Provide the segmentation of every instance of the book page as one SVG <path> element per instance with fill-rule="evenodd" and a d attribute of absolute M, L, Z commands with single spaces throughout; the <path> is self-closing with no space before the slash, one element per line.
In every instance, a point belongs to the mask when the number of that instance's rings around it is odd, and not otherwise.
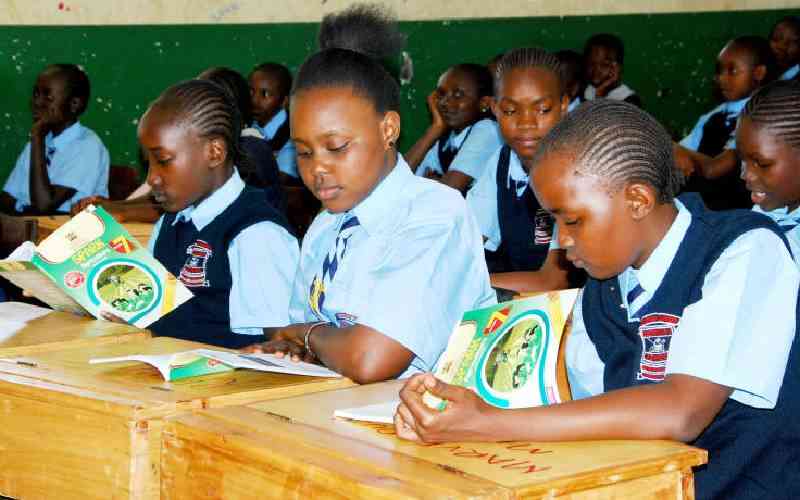
<path fill-rule="evenodd" d="M 336 378 L 341 375 L 323 366 L 304 362 L 296 362 L 284 357 L 280 358 L 272 354 L 248 354 L 202 349 L 194 351 L 198 354 L 238 368 L 244 368 L 256 370 L 299 375 Z"/>
<path fill-rule="evenodd" d="M 351 420 L 389 424 L 392 424 L 395 412 L 400 402 L 399 400 L 395 400 L 386 402 L 352 408 L 334 410 L 334 416 Z"/>
<path fill-rule="evenodd" d="M 48 314 L 53 310 L 34 305 L 20 302 L 4 302 L 0 304 L 0 320 L 21 322 L 26 323 Z"/>

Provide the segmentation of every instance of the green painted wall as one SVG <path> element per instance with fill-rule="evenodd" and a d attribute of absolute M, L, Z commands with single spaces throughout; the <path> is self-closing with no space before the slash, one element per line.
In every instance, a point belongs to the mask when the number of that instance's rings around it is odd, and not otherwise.
<path fill-rule="evenodd" d="M 277 60 L 295 70 L 313 48 L 317 24 L 294 24 L 65 27 L 0 27 L 0 88 L 5 89 L 0 98 L 0 177 L 3 183 L 27 138 L 30 126 L 29 97 L 35 76 L 49 62 L 74 62 L 83 65 L 92 80 L 92 101 L 81 122 L 98 132 L 111 152 L 112 164 L 134 164 L 136 159 L 136 121 L 147 105 L 169 84 L 192 77 L 211 65 L 227 65 L 244 72 L 260 61 Z M 469 61 L 482 63 L 498 52 L 518 46 L 539 45 L 549 49 L 571 48 L 580 50 L 585 39 L 594 32 L 616 32 L 626 41 L 625 81 L 642 95 L 647 109 L 662 121 L 677 138 L 686 132 L 699 115 L 712 107 L 711 92 L 714 59 L 724 43 L 733 36 L 752 33 L 766 35 L 773 22 L 790 11 L 757 11 L 747 12 L 530 18 L 401 23 L 410 40 L 407 49 L 414 62 L 415 76 L 412 83 L 403 87 L 403 135 L 400 148 L 406 150 L 429 122 L 425 99 L 441 72 L 450 64 Z"/>

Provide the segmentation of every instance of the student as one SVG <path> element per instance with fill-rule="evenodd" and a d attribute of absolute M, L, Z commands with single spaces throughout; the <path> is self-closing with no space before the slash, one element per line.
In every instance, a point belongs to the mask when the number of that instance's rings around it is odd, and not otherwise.
<path fill-rule="evenodd" d="M 249 75 L 249 82 L 252 102 L 253 118 L 252 126 L 261 132 L 275 153 L 282 179 L 289 184 L 295 184 L 298 176 L 294 146 L 290 138 L 289 120 L 287 110 L 289 92 L 292 86 L 292 76 L 288 69 L 281 64 L 269 62 L 256 66 Z"/>
<path fill-rule="evenodd" d="M 569 100 L 568 112 L 572 111 L 584 102 L 583 95 L 586 85 L 584 78 L 584 59 L 581 54 L 573 50 L 560 50 L 554 54 L 558 58 L 561 65 L 564 79 L 564 84 Z"/>
<path fill-rule="evenodd" d="M 274 330 L 265 344 L 250 348 L 319 362 L 359 383 L 367 383 L 429 370 L 444 349 L 453 326 L 466 310 L 495 304 L 482 251 L 480 233 L 460 194 L 436 182 L 415 176 L 394 146 L 400 133 L 400 86 L 375 59 L 395 55 L 405 40 L 388 14 L 376 6 L 356 5 L 342 12 L 324 17 L 320 30 L 320 46 L 326 48 L 308 58 L 298 70 L 291 96 L 291 131 L 298 155 L 298 168 L 304 183 L 322 203 L 324 210 L 317 216 L 302 242 L 301 257 L 290 308 L 291 326 Z M 372 57 L 356 50 L 368 47 Z"/>
<path fill-rule="evenodd" d="M 738 117 L 753 92 L 771 78 L 774 66 L 769 44 L 762 36 L 741 36 L 728 42 L 717 57 L 715 81 L 724 102 L 700 118 L 690 134 L 681 141 L 675 152 L 679 162 L 697 162 L 699 173 L 691 178 L 685 189 L 700 193 L 708 208 L 715 210 L 751 207 L 750 197 L 735 167 L 726 174 L 712 179 L 704 177 L 701 166 L 729 149 L 732 157 L 736 146 L 734 134 Z"/>
<path fill-rule="evenodd" d="M 742 161 L 742 176 L 751 195 L 754 211 L 766 214 L 780 225 L 790 244 L 795 261 L 800 263 L 800 206 L 800 110 L 800 81 L 780 81 L 765 87 L 756 92 L 742 112 L 737 132 L 737 149 Z"/>
<path fill-rule="evenodd" d="M 83 126 L 78 120 L 87 107 L 90 94 L 90 82 L 85 72 L 74 64 L 55 64 L 47 67 L 37 76 L 31 100 L 33 123 L 31 130 L 31 139 L 20 154 L 0 196 L 0 211 L 11 214 L 29 213 L 38 214 L 67 213 L 74 202 L 90 195 L 108 196 L 109 154 L 99 137 L 91 130 Z"/>
<path fill-rule="evenodd" d="M 769 43 L 775 57 L 780 80 L 790 80 L 798 77 L 800 73 L 800 17 L 794 16 L 786 16 L 777 22 L 773 27 L 769 36 Z"/>
<path fill-rule="evenodd" d="M 245 185 L 235 167 L 243 156 L 239 146 L 241 119 L 229 93 L 212 81 L 190 80 L 169 88 L 152 104 L 140 121 L 138 131 L 139 141 L 150 164 L 147 180 L 154 198 L 162 207 L 165 213 L 154 227 L 150 248 L 156 258 L 189 288 L 194 297 L 149 327 L 155 334 L 188 339 L 228 347 L 241 347 L 249 344 L 268 327 L 287 325 L 289 296 L 299 256 L 299 248 L 283 217 L 266 202 L 263 191 Z M 200 269 L 203 276 L 188 276 L 188 268 Z"/>
<path fill-rule="evenodd" d="M 496 252 L 490 271 L 528 272 L 522 275 L 492 274 L 492 286 L 520 291 L 533 291 L 567 287 L 567 266 L 563 260 L 563 252 L 557 250 L 551 251 L 553 220 L 538 204 L 529 186 L 528 171 L 539 142 L 567 111 L 568 99 L 564 88 L 559 61 L 555 56 L 539 48 L 521 48 L 510 51 L 498 62 L 493 109 L 503 138 L 506 144 L 488 160 L 487 169 L 467 195 L 467 202 L 478 223 L 486 240 L 485 247 L 489 252 Z M 541 270 L 537 275 L 529 273 Z"/>
<path fill-rule="evenodd" d="M 587 41 L 584 48 L 584 53 L 586 76 L 589 83 L 584 92 L 584 99 L 590 101 L 599 98 L 606 98 L 628 102 L 642 107 L 642 102 L 640 96 L 622 82 L 624 59 L 624 45 L 620 38 L 612 34 L 595 34 Z"/>
<path fill-rule="evenodd" d="M 439 179 L 442 183 L 465 193 L 474 180 L 480 176 L 485 167 L 487 159 L 503 144 L 496 122 L 485 117 L 489 110 L 492 96 L 492 77 L 485 66 L 465 63 L 452 66 L 440 77 L 437 87 L 426 99 L 432 116 L 432 123 L 423 135 L 406 154 L 406 160 L 416 175 Z"/>
<path fill-rule="evenodd" d="M 674 167 L 670 137 L 655 119 L 630 104 L 605 100 L 584 105 L 563 119 L 543 141 L 533 163 L 532 181 L 541 204 L 554 214 L 560 229 L 559 240 L 569 258 L 590 275 L 573 311 L 573 327 L 566 346 L 566 363 L 574 401 L 550 406 L 515 410 L 493 408 L 469 390 L 439 382 L 430 374 L 415 376 L 403 387 L 395 424 L 399 437 L 427 442 L 452 441 L 667 439 L 682 441 L 709 450 L 709 464 L 694 471 L 697 499 L 794 498 L 800 493 L 800 465 L 797 444 L 800 439 L 800 375 L 796 309 L 800 277 L 781 231 L 770 219 L 750 211 L 710 212 L 692 195 L 676 200 L 682 178 Z M 425 408 L 420 396 L 425 389 L 448 401 L 442 413 Z"/>

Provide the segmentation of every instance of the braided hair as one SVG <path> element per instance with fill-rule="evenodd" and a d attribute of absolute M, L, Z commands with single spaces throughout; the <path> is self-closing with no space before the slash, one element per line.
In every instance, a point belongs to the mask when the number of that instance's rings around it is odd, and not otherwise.
<path fill-rule="evenodd" d="M 565 91 L 565 84 L 562 66 L 558 58 L 553 54 L 543 49 L 536 47 L 531 47 L 527 48 L 519 48 L 513 49 L 503 55 L 497 64 L 496 74 L 494 75 L 495 95 L 499 95 L 504 76 L 507 73 L 516 68 L 540 68 L 551 72 L 557 76 L 560 94 L 563 96 Z"/>
<path fill-rule="evenodd" d="M 755 126 L 768 128 L 777 138 L 794 148 L 800 150 L 800 81 L 793 80 L 791 81 L 778 81 L 763 87 L 754 93 L 741 113 L 741 118 L 748 118 Z"/>
<path fill-rule="evenodd" d="M 219 85 L 229 92 L 240 112 L 243 126 L 246 126 L 252 123 L 252 101 L 251 101 L 249 84 L 239 72 L 227 67 L 211 67 L 202 72 L 197 78 L 204 80 L 209 80 Z"/>
<path fill-rule="evenodd" d="M 66 85 L 67 95 L 71 98 L 80 98 L 81 104 L 75 115 L 79 116 L 84 113 L 88 105 L 91 89 L 89 78 L 85 72 L 77 65 L 73 64 L 60 63 L 50 65 L 45 68 L 44 72 L 50 72 L 63 77 Z"/>
<path fill-rule="evenodd" d="M 172 112 L 172 123 L 179 123 L 194 130 L 199 137 L 207 139 L 222 139 L 227 149 L 228 161 L 236 165 L 247 160 L 239 145 L 242 121 L 239 109 L 228 91 L 212 81 L 195 79 L 182 82 L 168 87 L 149 108 Z"/>
<path fill-rule="evenodd" d="M 376 5 L 357 4 L 341 12 L 325 16 L 320 27 L 318 39 L 321 50 L 307 59 L 298 70 L 291 93 L 292 97 L 306 90 L 319 88 L 348 87 L 357 95 L 371 101 L 378 113 L 393 111 L 400 112 L 400 85 L 377 60 L 397 54 L 405 42 L 405 36 L 398 31 L 396 20 L 388 11 Z"/>
<path fill-rule="evenodd" d="M 677 195 L 683 184 L 683 176 L 674 165 L 672 142 L 670 136 L 655 118 L 634 105 L 619 100 L 601 99 L 584 103 L 560 121 L 542 140 L 532 161 L 534 169 L 546 156 L 553 154 L 566 154 L 573 159 L 574 173 L 580 175 L 590 175 L 603 179 L 613 191 L 630 182 L 644 182 L 657 189 L 659 202 L 668 203 Z"/>

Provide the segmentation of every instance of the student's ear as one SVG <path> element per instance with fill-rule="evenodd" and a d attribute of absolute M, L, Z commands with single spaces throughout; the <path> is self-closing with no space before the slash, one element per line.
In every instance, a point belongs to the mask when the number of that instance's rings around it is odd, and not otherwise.
<path fill-rule="evenodd" d="M 76 117 L 79 116 L 85 107 L 85 102 L 83 98 L 77 97 L 71 97 L 69 100 L 69 109 L 71 114 Z"/>
<path fill-rule="evenodd" d="M 765 79 L 767 75 L 767 69 L 766 65 L 761 64 L 756 66 L 753 70 L 753 77 L 756 82 L 760 85 Z"/>
<path fill-rule="evenodd" d="M 384 115 L 380 125 L 380 130 L 384 145 L 384 149 L 387 151 L 396 147 L 400 132 L 400 126 L 401 122 L 399 113 L 395 111 L 387 111 Z"/>
<path fill-rule="evenodd" d="M 220 138 L 213 138 L 208 141 L 206 145 L 206 155 L 209 162 L 209 166 L 213 169 L 225 164 L 228 157 L 228 151 L 224 140 Z"/>
<path fill-rule="evenodd" d="M 561 106 L 561 115 L 564 116 L 566 115 L 569 107 L 570 99 L 569 93 L 565 92 L 562 96 L 561 103 L 560 108 Z"/>
<path fill-rule="evenodd" d="M 630 182 L 624 189 L 625 203 L 632 218 L 638 221 L 643 219 L 652 212 L 657 202 L 657 195 L 654 188 L 648 184 L 639 182 Z"/>
<path fill-rule="evenodd" d="M 479 101 L 479 107 L 482 113 L 486 113 L 492 108 L 493 100 L 492 96 L 482 96 Z"/>
<path fill-rule="evenodd" d="M 498 117 L 500 113 L 499 108 L 499 104 L 498 100 L 494 97 L 490 97 L 490 108 L 492 113 L 495 117 L 496 118 Z"/>
<path fill-rule="evenodd" d="M 289 97 L 288 95 L 284 97 L 282 101 L 281 106 L 283 109 L 288 110 L 289 108 Z"/>

